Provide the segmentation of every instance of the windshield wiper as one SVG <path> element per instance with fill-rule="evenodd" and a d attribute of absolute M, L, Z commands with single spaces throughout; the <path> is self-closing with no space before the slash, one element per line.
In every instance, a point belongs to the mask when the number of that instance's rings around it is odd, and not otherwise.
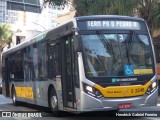
<path fill-rule="evenodd" d="M 134 31 L 132 31 L 131 41 L 130 38 L 128 42 L 127 41 L 125 42 L 126 50 L 126 54 L 128 61 L 128 62 L 130 66 L 130 61 L 129 54 L 132 49 L 133 45 L 132 42 L 133 44 L 134 36 Z"/>
<path fill-rule="evenodd" d="M 98 34 L 101 41 L 107 48 L 107 49 L 109 52 L 109 54 L 110 52 L 113 57 L 112 67 L 111 74 L 113 74 L 113 69 L 114 69 L 113 65 L 116 61 L 114 52 L 112 44 L 104 35 L 104 34 L 97 30 L 97 34 Z"/>
<path fill-rule="evenodd" d="M 104 34 L 97 30 L 97 34 L 101 37 L 99 37 L 102 43 L 107 47 L 108 51 L 112 53 L 113 57 L 113 61 L 115 62 L 115 57 L 112 44 L 104 35 Z"/>

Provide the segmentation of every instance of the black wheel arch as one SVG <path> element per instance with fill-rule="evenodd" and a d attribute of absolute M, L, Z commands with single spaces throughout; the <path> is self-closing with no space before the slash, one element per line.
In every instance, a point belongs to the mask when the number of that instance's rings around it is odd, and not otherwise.
<path fill-rule="evenodd" d="M 56 94 L 56 90 L 54 86 L 55 85 L 50 84 L 48 88 L 48 108 L 50 104 L 49 101 L 50 103 L 49 99 L 50 95 L 50 91 L 53 89 Z"/>
<path fill-rule="evenodd" d="M 15 89 L 15 85 L 13 83 L 11 86 L 11 99 L 13 96 L 13 92 Z M 15 90 L 15 92 L 16 92 L 16 91 Z"/>

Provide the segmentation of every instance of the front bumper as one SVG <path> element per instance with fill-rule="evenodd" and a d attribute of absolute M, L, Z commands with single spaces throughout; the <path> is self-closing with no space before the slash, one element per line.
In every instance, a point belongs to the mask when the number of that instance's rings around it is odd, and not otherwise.
<path fill-rule="evenodd" d="M 118 107 L 119 104 L 130 103 L 132 103 L 133 108 L 137 107 L 146 106 L 157 106 L 158 89 L 158 87 L 154 92 L 149 95 L 146 95 L 146 94 L 142 96 L 133 97 L 125 98 L 102 98 L 98 99 L 91 96 L 82 91 L 81 92 L 81 104 L 80 111 L 99 111 L 112 110 L 116 110 L 120 109 Z"/>

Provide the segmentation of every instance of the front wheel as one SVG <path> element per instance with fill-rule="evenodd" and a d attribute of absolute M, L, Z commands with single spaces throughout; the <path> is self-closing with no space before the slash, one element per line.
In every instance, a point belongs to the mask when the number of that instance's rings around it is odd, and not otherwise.
<path fill-rule="evenodd" d="M 13 103 L 15 106 L 19 105 L 19 102 L 17 100 L 15 88 L 13 88 L 12 91 L 12 99 Z"/>
<path fill-rule="evenodd" d="M 50 90 L 49 99 L 49 106 L 54 116 L 58 117 L 61 116 L 61 111 L 59 111 L 58 106 L 58 100 L 55 90 L 53 88 Z"/>

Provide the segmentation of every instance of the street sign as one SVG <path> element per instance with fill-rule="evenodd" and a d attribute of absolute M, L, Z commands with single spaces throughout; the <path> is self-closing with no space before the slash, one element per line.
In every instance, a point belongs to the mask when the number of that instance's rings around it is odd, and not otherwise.
<path fill-rule="evenodd" d="M 7 0 L 7 9 L 10 10 L 24 11 L 29 12 L 40 13 L 41 11 L 40 7 L 40 3 L 39 0 Z"/>

